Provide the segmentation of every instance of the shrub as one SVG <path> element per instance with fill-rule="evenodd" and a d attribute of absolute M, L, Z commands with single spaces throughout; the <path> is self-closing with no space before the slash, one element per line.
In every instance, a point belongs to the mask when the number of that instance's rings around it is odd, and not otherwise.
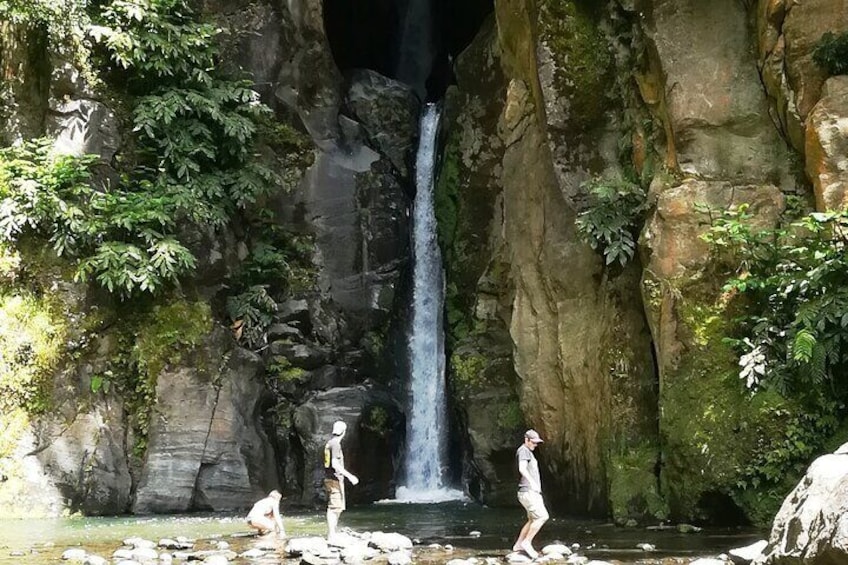
<path fill-rule="evenodd" d="M 645 191 L 638 185 L 619 178 L 596 178 L 582 185 L 588 191 L 590 202 L 586 210 L 579 214 L 577 221 L 578 230 L 594 249 L 602 250 L 607 265 L 617 262 L 623 266 L 635 256 L 637 232 L 642 220 L 642 215 L 647 208 Z"/>
<path fill-rule="evenodd" d="M 848 341 L 844 338 L 848 322 L 848 257 L 844 251 L 848 242 L 848 211 L 809 214 L 787 226 L 774 229 L 757 229 L 751 225 L 751 216 L 744 205 L 724 213 L 703 237 L 727 264 L 737 265 L 736 270 L 723 287 L 725 304 L 732 301 L 741 314 L 734 321 L 733 335 L 724 338 L 739 352 L 739 378 L 753 395 L 771 395 L 788 400 L 795 408 L 791 411 L 777 404 L 770 419 L 784 419 L 783 434 L 770 437 L 743 471 L 739 488 L 775 488 L 784 485 L 786 477 L 798 477 L 813 456 L 818 454 L 845 417 L 848 383 L 841 377 L 848 368 Z"/>
<path fill-rule="evenodd" d="M 848 73 L 848 31 L 837 35 L 831 32 L 827 32 L 820 38 L 815 47 L 813 53 L 813 60 L 830 75 L 839 75 Z"/>

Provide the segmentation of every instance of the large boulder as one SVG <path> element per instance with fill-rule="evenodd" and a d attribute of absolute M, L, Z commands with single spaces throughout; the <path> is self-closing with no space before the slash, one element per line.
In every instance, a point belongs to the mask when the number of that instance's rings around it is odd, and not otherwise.
<path fill-rule="evenodd" d="M 774 521 L 768 544 L 761 556 L 754 560 L 753 565 L 839 565 L 848 562 L 848 442 L 833 453 L 817 458 L 809 468 L 805 476 L 785 500 Z"/>
<path fill-rule="evenodd" d="M 333 423 L 339 419 L 347 424 L 347 432 L 342 444 L 345 457 L 345 466 L 361 480 L 359 484 L 348 488 L 347 495 L 350 501 L 371 501 L 389 497 L 393 494 L 391 487 L 404 437 L 404 421 L 401 408 L 388 392 L 374 386 L 359 385 L 351 387 L 339 387 L 317 393 L 295 409 L 293 415 L 293 428 L 302 458 L 299 466 L 302 471 L 301 480 L 301 504 L 314 505 L 324 498 L 323 481 L 323 446 L 330 439 Z"/>

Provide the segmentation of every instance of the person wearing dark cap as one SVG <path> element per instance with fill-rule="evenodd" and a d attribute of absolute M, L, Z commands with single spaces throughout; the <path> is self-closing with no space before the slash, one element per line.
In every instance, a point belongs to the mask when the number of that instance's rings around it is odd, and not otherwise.
<path fill-rule="evenodd" d="M 328 535 L 328 541 L 335 537 L 337 525 L 340 515 L 346 508 L 345 492 L 344 483 L 345 477 L 353 485 L 358 484 L 359 480 L 356 476 L 346 470 L 344 464 L 344 458 L 341 446 L 341 440 L 346 431 L 346 424 L 342 421 L 337 421 L 333 424 L 332 436 L 324 446 L 324 461 L 325 475 L 324 484 L 328 499 L 327 515 Z"/>
<path fill-rule="evenodd" d="M 533 453 L 539 443 L 544 442 L 535 430 L 531 429 L 525 432 L 523 444 L 517 449 L 516 455 L 520 477 L 518 491 L 518 500 L 527 512 L 527 521 L 522 528 L 513 547 L 513 551 L 523 551 L 534 560 L 538 555 L 532 545 L 532 541 L 543 525 L 548 520 L 549 515 L 544 503 L 541 492 L 541 484 L 538 463 Z"/>

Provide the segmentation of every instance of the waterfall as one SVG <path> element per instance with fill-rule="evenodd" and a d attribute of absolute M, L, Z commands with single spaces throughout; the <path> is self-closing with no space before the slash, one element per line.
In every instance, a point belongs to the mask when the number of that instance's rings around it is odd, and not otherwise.
<path fill-rule="evenodd" d="M 410 376 L 406 455 L 404 470 L 405 485 L 397 489 L 398 501 L 429 502 L 461 498 L 462 493 L 444 488 L 444 476 L 447 454 L 447 424 L 445 382 L 445 364 L 443 324 L 444 278 L 440 251 L 437 240 L 437 227 L 433 202 L 436 141 L 440 113 L 437 104 L 427 104 L 420 120 L 420 135 L 416 163 L 416 192 L 413 211 L 413 288 L 412 321 L 408 339 Z"/>

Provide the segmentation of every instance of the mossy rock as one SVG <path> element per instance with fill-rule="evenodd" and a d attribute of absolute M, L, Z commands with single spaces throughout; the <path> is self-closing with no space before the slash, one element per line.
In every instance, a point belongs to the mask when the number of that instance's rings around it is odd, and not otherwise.
<path fill-rule="evenodd" d="M 0 408 L 4 411 L 22 407 L 31 413 L 41 413 L 49 409 L 53 375 L 59 367 L 66 352 L 67 322 L 48 297 L 35 295 L 25 290 L 18 290 L 0 295 L 0 318 L 4 319 L 0 333 Z"/>
<path fill-rule="evenodd" d="M 588 129 L 602 119 L 608 107 L 607 86 L 611 82 L 612 58 L 609 44 L 598 26 L 599 16 L 597 8 L 593 3 L 570 0 L 543 0 L 539 6 L 539 29 L 542 40 L 549 49 L 555 65 L 554 81 L 558 94 L 567 97 L 569 105 L 569 120 L 572 125 L 584 130 Z"/>
<path fill-rule="evenodd" d="M 678 332 L 687 347 L 677 366 L 665 373 L 661 386 L 662 486 L 673 516 L 684 519 L 723 519 L 713 514 L 718 499 L 729 499 L 749 522 L 766 524 L 799 476 L 792 463 L 793 453 L 787 453 L 786 460 L 775 464 L 771 481 L 758 478 L 770 463 L 769 454 L 780 447 L 789 428 L 802 425 L 797 418 L 803 418 L 804 408 L 796 401 L 785 398 L 773 391 L 750 392 L 740 378 L 737 354 L 725 338 L 733 333 L 730 321 L 733 317 L 709 282 L 675 290 Z"/>
<path fill-rule="evenodd" d="M 641 521 L 649 521 L 665 520 L 669 514 L 669 506 L 660 493 L 659 479 L 657 472 L 659 449 L 656 445 L 644 444 L 613 454 L 609 463 L 610 487 L 610 504 L 615 522 L 621 524 L 627 523 L 632 520 Z"/>

